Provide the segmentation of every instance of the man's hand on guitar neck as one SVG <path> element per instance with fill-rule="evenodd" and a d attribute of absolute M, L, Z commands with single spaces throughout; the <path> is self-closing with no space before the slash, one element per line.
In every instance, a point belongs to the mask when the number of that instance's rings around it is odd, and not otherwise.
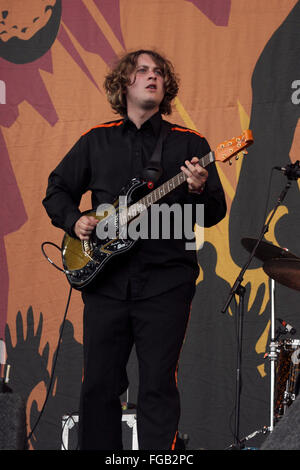
<path fill-rule="evenodd" d="M 208 174 L 207 170 L 206 170 L 198 164 L 199 160 L 197 157 L 193 157 L 191 161 L 185 160 L 186 167 L 182 166 L 181 169 L 187 176 L 187 180 L 188 188 L 189 192 L 199 194 L 203 192 L 206 180 L 207 180 Z"/>
<path fill-rule="evenodd" d="M 74 231 L 77 237 L 81 240 L 89 240 L 90 236 L 92 232 L 96 226 L 98 224 L 99 220 L 92 216 L 88 216 L 84 215 L 79 218 L 75 224 L 74 229 Z"/>

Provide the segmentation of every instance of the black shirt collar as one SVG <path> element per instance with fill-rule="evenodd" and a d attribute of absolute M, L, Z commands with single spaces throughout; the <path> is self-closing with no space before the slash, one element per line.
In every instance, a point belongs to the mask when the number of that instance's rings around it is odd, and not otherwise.
<path fill-rule="evenodd" d="M 141 129 L 141 130 L 145 130 L 149 129 L 152 130 L 155 136 L 158 137 L 160 132 L 162 119 L 160 112 L 157 112 L 150 118 L 142 124 Z M 127 115 L 124 120 L 124 130 L 129 129 L 137 129 L 135 125 L 130 119 Z"/>

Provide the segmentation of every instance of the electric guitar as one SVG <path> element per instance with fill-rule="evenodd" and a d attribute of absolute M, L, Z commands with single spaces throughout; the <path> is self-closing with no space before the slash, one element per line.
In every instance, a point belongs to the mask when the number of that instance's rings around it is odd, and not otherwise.
<path fill-rule="evenodd" d="M 88 241 L 82 241 L 65 233 L 62 243 L 62 260 L 65 274 L 71 286 L 79 290 L 88 285 L 103 268 L 110 259 L 131 249 L 137 240 L 124 235 L 129 224 L 152 205 L 186 181 L 187 177 L 184 172 L 180 172 L 160 186 L 149 192 L 149 183 L 139 178 L 133 178 L 125 188 L 120 192 L 120 196 L 109 206 L 99 214 L 98 210 L 84 212 L 85 215 L 92 216 L 100 220 Z M 219 145 L 214 152 L 210 152 L 199 160 L 199 164 L 204 167 L 215 161 L 224 162 L 229 161 L 231 164 L 231 158 L 236 155 L 237 160 L 239 152 L 248 153 L 245 149 L 253 143 L 252 131 L 247 129 L 240 136 L 224 142 Z M 120 204 L 121 195 L 126 203 L 125 207 Z M 140 198 L 139 196 L 146 193 L 144 196 Z"/>

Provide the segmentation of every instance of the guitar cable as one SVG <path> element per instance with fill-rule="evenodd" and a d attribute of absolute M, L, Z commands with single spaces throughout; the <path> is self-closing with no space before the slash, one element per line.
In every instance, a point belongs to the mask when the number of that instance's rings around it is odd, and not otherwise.
<path fill-rule="evenodd" d="M 44 246 L 47 245 L 51 245 L 58 249 L 60 252 L 62 251 L 60 247 L 54 243 L 52 242 L 47 241 L 42 243 L 41 248 L 42 252 L 46 258 L 55 268 L 64 273 L 66 273 L 66 271 L 58 266 L 49 258 L 44 249 Z"/>
<path fill-rule="evenodd" d="M 46 406 L 52 387 L 54 375 L 55 370 L 62 338 L 66 319 L 71 297 L 72 290 L 74 289 L 70 286 L 68 297 L 63 319 L 55 355 L 53 362 L 52 370 L 51 374 L 48 388 L 44 402 L 42 408 L 36 421 L 31 431 L 27 437 L 27 442 L 29 442 L 34 432 L 38 425 Z M 41 246 L 41 250 L 48 261 L 56 268 L 61 272 L 65 273 L 65 271 L 54 263 L 47 255 L 44 250 L 44 245 L 51 245 L 55 247 L 61 251 L 61 248 L 56 245 L 55 243 L 51 242 L 43 242 Z"/>

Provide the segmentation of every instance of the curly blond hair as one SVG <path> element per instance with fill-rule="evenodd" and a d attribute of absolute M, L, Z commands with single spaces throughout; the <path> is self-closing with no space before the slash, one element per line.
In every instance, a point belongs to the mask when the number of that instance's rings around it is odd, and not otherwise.
<path fill-rule="evenodd" d="M 173 100 L 177 95 L 179 87 L 179 79 L 175 73 L 174 68 L 171 62 L 155 51 L 151 50 L 145 50 L 141 49 L 136 51 L 128 53 L 121 57 L 112 69 L 106 76 L 104 82 L 104 88 L 109 102 L 113 110 L 122 116 L 127 115 L 126 89 L 129 84 L 130 86 L 130 76 L 134 71 L 136 67 L 138 58 L 141 54 L 147 54 L 151 56 L 153 60 L 162 71 L 164 82 L 165 94 L 160 106 L 160 112 L 167 115 L 171 114 L 172 110 L 171 104 Z"/>

